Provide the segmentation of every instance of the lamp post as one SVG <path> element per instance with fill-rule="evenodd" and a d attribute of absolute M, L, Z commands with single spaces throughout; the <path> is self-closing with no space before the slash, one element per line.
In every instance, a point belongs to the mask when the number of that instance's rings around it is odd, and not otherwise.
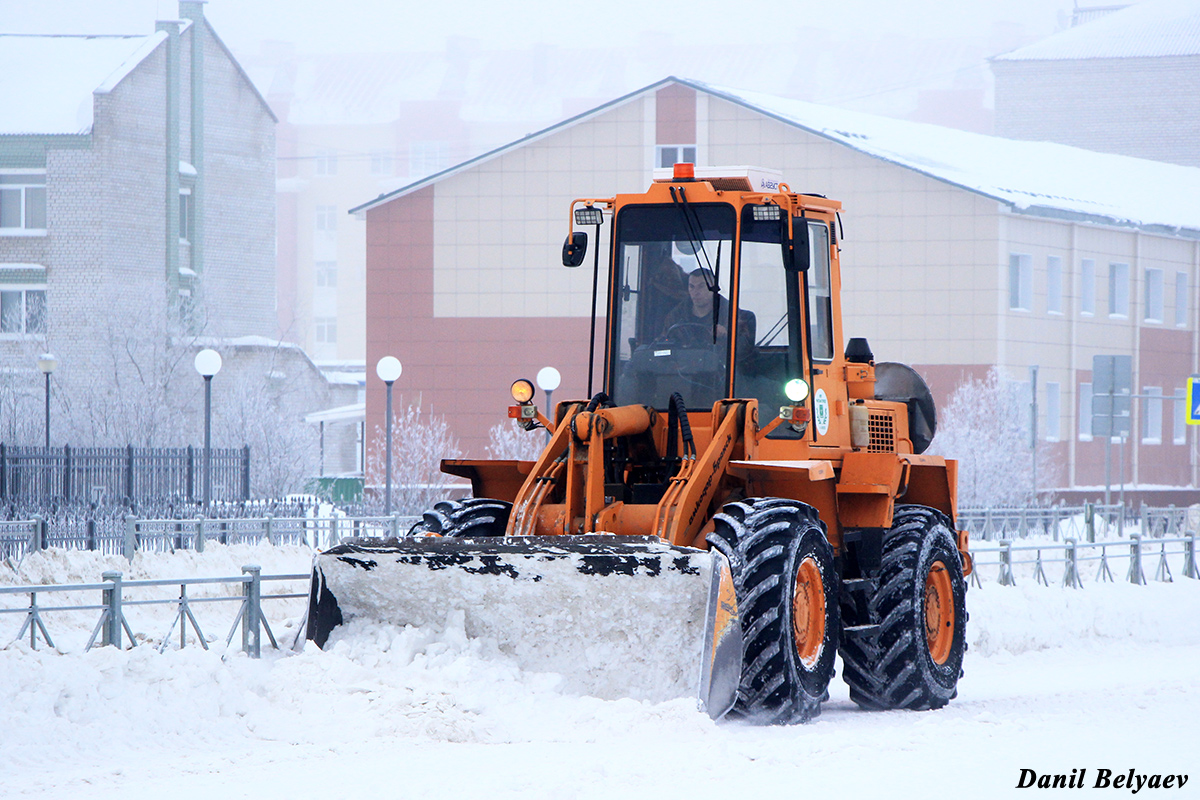
<path fill-rule="evenodd" d="M 38 369 L 45 375 L 45 446 L 48 450 L 50 446 L 50 377 L 57 367 L 57 359 L 50 353 L 44 353 L 37 358 Z"/>
<path fill-rule="evenodd" d="M 558 388 L 561 382 L 561 376 L 559 371 L 555 368 L 551 366 L 545 366 L 537 374 L 536 379 L 538 386 L 545 392 L 546 398 L 546 415 L 547 419 L 552 419 L 553 406 L 552 403 L 552 394 L 554 390 Z M 550 437 L 550 433 L 547 429 L 547 441 Z"/>
<path fill-rule="evenodd" d="M 203 502 L 205 509 L 209 507 L 211 496 L 211 385 L 212 379 L 220 370 L 222 366 L 222 359 L 219 353 L 214 350 L 205 348 L 198 353 L 194 360 L 195 369 L 204 379 L 205 385 L 203 480 Z"/>
<path fill-rule="evenodd" d="M 393 384 L 400 376 L 402 372 L 401 362 L 393 356 L 386 356 L 377 361 L 376 372 L 378 377 L 386 383 L 385 460 L 385 515 L 391 515 L 392 463 L 392 429 L 393 407 Z"/>

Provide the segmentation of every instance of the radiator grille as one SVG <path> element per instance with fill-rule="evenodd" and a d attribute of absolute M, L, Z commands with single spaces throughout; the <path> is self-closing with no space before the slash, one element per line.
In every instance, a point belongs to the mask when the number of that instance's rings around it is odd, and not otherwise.
<path fill-rule="evenodd" d="M 868 425 L 869 435 L 868 452 L 895 452 L 894 416 L 892 412 L 874 410 L 869 414 Z"/>

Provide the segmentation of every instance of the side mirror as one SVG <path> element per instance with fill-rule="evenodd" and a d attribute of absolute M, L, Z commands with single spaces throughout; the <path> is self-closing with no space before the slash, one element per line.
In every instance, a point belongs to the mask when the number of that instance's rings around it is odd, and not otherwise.
<path fill-rule="evenodd" d="M 564 266 L 572 268 L 580 266 L 583 262 L 587 247 L 587 234 L 581 231 L 577 231 L 570 234 L 564 243 L 562 251 L 562 262 Z"/>
<path fill-rule="evenodd" d="M 810 234 L 807 220 L 801 218 L 793 219 L 791 240 L 787 240 L 786 233 L 786 220 L 784 220 L 784 238 L 783 251 L 784 266 L 788 271 L 797 272 L 807 272 L 811 264 L 810 243 Z"/>

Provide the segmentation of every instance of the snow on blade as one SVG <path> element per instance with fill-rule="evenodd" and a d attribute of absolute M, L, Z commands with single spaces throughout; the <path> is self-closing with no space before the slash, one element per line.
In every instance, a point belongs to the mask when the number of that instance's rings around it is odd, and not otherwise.
<path fill-rule="evenodd" d="M 456 615 L 462 614 L 465 637 L 484 641 L 486 650 L 512 657 L 522 669 L 561 674 L 564 691 L 607 699 L 629 698 L 658 702 L 677 697 L 697 697 L 705 643 L 707 609 L 713 570 L 713 554 L 673 547 L 657 542 L 546 545 L 544 541 L 424 539 L 402 541 L 394 547 L 336 548 L 317 557 L 317 567 L 340 608 L 345 624 L 332 630 L 326 648 L 359 635 L 358 625 L 383 622 L 398 626 L 453 628 Z"/>

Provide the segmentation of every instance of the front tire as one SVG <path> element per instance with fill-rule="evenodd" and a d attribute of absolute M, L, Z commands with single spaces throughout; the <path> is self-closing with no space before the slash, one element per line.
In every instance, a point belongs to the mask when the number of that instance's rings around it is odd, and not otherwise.
<path fill-rule="evenodd" d="M 743 632 L 743 662 L 740 684 L 732 715 L 763 724 L 790 724 L 807 721 L 818 715 L 833 671 L 840 627 L 838 589 L 832 550 L 816 510 L 800 502 L 780 499 L 756 499 L 727 504 L 714 518 L 715 528 L 707 540 L 730 560 Z"/>
<path fill-rule="evenodd" d="M 483 498 L 468 498 L 462 501 L 452 500 L 440 501 L 422 515 L 422 519 L 410 528 L 408 536 L 487 537 L 504 536 L 513 504 L 505 501 Z"/>
<path fill-rule="evenodd" d="M 884 536 L 881 566 L 874 590 L 864 607 L 847 596 L 842 615 L 847 626 L 879 626 L 870 634 L 847 637 L 842 646 L 843 677 L 850 688 L 850 697 L 862 707 L 875 710 L 900 709 L 922 710 L 940 708 L 956 696 L 966 648 L 966 589 L 961 560 L 948 519 L 936 510 L 917 506 L 896 507 L 893 526 Z"/>

